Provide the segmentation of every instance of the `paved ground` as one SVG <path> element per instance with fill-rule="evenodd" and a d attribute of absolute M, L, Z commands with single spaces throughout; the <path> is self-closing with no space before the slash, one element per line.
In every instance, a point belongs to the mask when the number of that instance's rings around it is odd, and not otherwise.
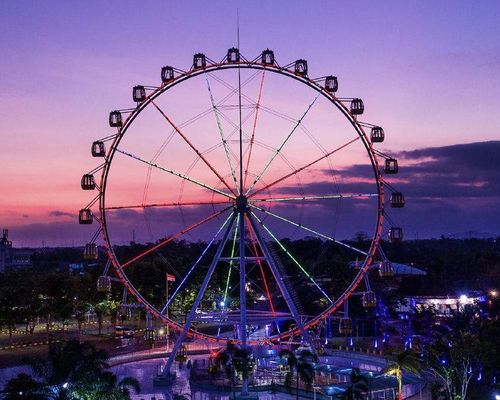
<path fill-rule="evenodd" d="M 176 362 L 175 371 L 177 376 L 176 380 L 171 388 L 155 388 L 153 385 L 153 378 L 165 364 L 165 360 L 161 359 L 155 360 L 146 360 L 120 365 L 112 368 L 113 372 L 120 377 L 128 376 L 136 378 L 141 384 L 141 394 L 132 396 L 134 400 L 153 400 L 153 398 L 157 400 L 171 400 L 172 393 L 183 394 L 189 398 L 195 400 L 229 400 L 230 396 L 229 393 L 222 394 L 218 393 L 211 393 L 196 391 L 191 392 L 191 388 L 189 384 L 189 371 L 184 364 L 181 369 Z M 295 396 L 280 393 L 274 394 L 267 392 L 260 392 L 258 395 L 260 400 L 276 400 L 280 399 L 287 400 L 292 400 L 296 398 Z M 197 356 L 189 358 L 194 359 L 200 359 L 207 356 Z"/>

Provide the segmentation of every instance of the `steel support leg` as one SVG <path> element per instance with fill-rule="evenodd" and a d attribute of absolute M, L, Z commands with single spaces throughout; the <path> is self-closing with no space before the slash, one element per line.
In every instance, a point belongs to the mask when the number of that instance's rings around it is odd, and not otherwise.
<path fill-rule="evenodd" d="M 273 275 L 289 309 L 297 325 L 297 327 L 300 331 L 304 340 L 308 343 L 312 345 L 309 335 L 304 329 L 301 318 L 291 297 L 279 273 L 278 269 L 270 252 L 265 242 L 262 238 L 252 217 L 249 214 L 249 220 L 258 242 L 266 258 Z"/>
<path fill-rule="evenodd" d="M 182 331 L 177 339 L 163 371 L 163 378 L 169 378 L 170 370 L 176 355 L 181 346 L 187 332 L 195 316 L 195 313 L 201 301 L 218 262 L 227 240 L 235 219 L 236 213 L 233 213 L 231 220 L 218 247 L 215 255 L 210 266 L 199 291 L 188 315 Z"/>
<path fill-rule="evenodd" d="M 245 211 L 240 209 L 239 228 L 240 239 L 239 246 L 239 256 L 240 278 L 239 282 L 240 290 L 240 332 L 242 348 L 247 347 L 247 327 L 246 298 L 246 270 L 245 247 Z M 243 378 L 241 395 L 244 396 L 248 396 L 248 376 L 244 376 Z M 248 375 L 248 373 L 244 375 Z"/>

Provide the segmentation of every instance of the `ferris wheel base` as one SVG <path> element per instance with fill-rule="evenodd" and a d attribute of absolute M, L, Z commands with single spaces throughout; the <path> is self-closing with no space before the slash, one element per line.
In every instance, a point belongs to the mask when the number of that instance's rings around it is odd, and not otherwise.
<path fill-rule="evenodd" d="M 156 387 L 166 387 L 171 386 L 174 382 L 176 378 L 176 374 L 174 373 L 169 373 L 168 375 L 166 374 L 161 375 L 154 378 L 153 385 Z"/>

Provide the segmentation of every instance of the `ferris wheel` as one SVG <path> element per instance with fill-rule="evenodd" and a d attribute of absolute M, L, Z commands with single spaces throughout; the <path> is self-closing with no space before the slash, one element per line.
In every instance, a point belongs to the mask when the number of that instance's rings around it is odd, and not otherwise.
<path fill-rule="evenodd" d="M 98 191 L 96 195 L 79 213 L 79 224 L 99 223 L 99 229 L 85 249 L 86 258 L 97 258 L 97 237 L 102 237 L 105 249 L 117 276 L 131 294 L 154 316 L 180 332 L 174 354 L 186 335 L 210 341 L 233 341 L 246 345 L 279 340 L 295 334 L 306 337 L 309 330 L 335 312 L 360 286 L 371 268 L 378 268 L 381 276 L 391 275 L 391 265 L 380 258 L 379 241 L 386 232 L 391 241 L 402 240 L 403 230 L 394 224 L 384 231 L 385 203 L 395 208 L 403 207 L 406 199 L 385 180 L 385 175 L 398 173 L 398 161 L 376 149 L 376 145 L 384 141 L 384 131 L 380 126 L 361 121 L 365 106 L 360 98 L 338 96 L 339 83 L 336 76 L 310 77 L 308 61 L 301 59 L 281 67 L 272 50 L 266 49 L 254 59 L 248 59 L 232 47 L 221 61 L 215 61 L 200 52 L 194 55 L 192 64 L 187 71 L 164 65 L 159 85 L 138 85 L 132 88 L 135 107 L 111 111 L 108 122 L 114 132 L 92 143 L 91 154 L 104 162 L 81 178 L 82 189 Z M 153 267 L 163 263 L 166 279 L 151 279 L 149 288 L 143 284 Z M 165 251 L 181 241 L 191 254 L 178 254 L 171 260 Z M 346 239 L 361 231 L 368 233 L 368 240 L 361 244 Z M 362 305 L 373 306 L 376 301 L 372 291 L 366 290 Z M 111 284 L 109 276 L 101 276 L 100 287 L 108 290 Z M 127 247 L 132 232 L 136 246 Z M 170 295 L 165 298 L 160 294 L 170 286 Z M 357 260 L 346 268 L 346 260 Z M 383 195 L 388 188 L 391 193 L 389 198 Z M 184 313 L 178 310 L 188 304 Z"/>

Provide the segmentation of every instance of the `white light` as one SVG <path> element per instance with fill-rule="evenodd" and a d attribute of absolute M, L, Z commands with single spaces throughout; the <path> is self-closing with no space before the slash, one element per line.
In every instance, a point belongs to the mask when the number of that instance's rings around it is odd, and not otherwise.
<path fill-rule="evenodd" d="M 61 386 L 65 389 L 68 387 L 68 382 L 66 382 Z"/>
<path fill-rule="evenodd" d="M 223 301 L 220 302 L 220 307 L 224 307 L 225 306 L 225 302 Z"/>
<path fill-rule="evenodd" d="M 495 396 L 495 400 L 500 400 L 500 394 L 496 394 Z"/>
<path fill-rule="evenodd" d="M 464 294 L 460 296 L 459 300 L 461 304 L 466 304 L 468 301 L 468 296 Z"/>

